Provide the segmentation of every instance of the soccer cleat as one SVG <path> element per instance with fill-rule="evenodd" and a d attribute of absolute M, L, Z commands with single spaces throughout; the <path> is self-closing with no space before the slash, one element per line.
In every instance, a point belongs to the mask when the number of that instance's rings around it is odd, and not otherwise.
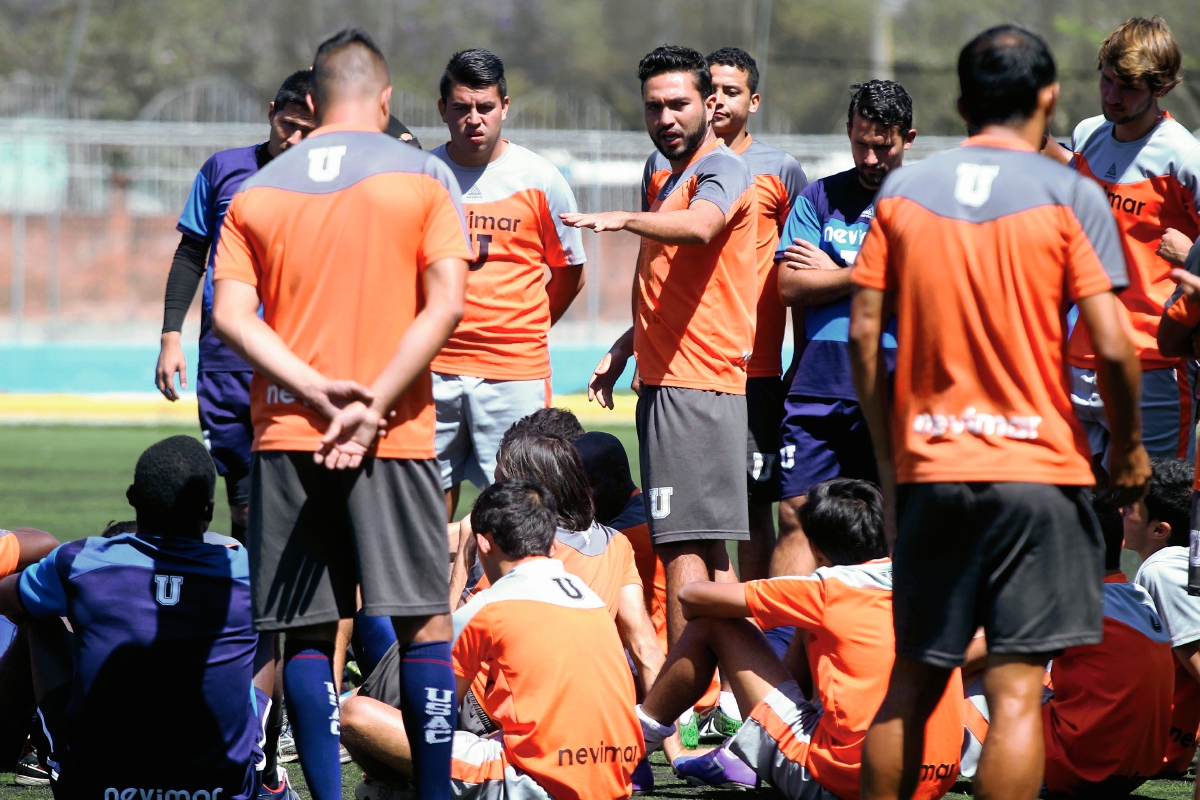
<path fill-rule="evenodd" d="M 758 788 L 759 782 L 757 774 L 738 757 L 721 747 L 695 758 L 677 759 L 673 766 L 677 774 L 693 786 L 707 786 L 741 790 Z"/>
<path fill-rule="evenodd" d="M 39 786 L 44 787 L 50 785 L 50 773 L 39 762 L 36 750 L 31 744 L 27 744 L 14 771 L 14 783 L 19 786 Z"/>
<path fill-rule="evenodd" d="M 694 750 L 699 746 L 700 740 L 698 715 L 693 713 L 686 724 L 679 724 L 678 730 L 682 747 L 688 750 Z"/>
<path fill-rule="evenodd" d="M 282 767 L 277 765 L 276 772 L 277 787 L 273 789 L 269 787 L 264 783 L 260 783 L 257 795 L 257 800 L 302 800 L 291 786 L 287 772 Z"/>
<path fill-rule="evenodd" d="M 641 759 L 631 776 L 632 790 L 634 795 L 649 793 L 653 791 L 655 784 L 655 780 L 652 766 L 648 757 Z"/>
<path fill-rule="evenodd" d="M 720 744 L 739 730 L 742 723 L 726 715 L 719 706 L 704 714 L 698 725 L 698 742 L 708 744 Z"/>
<path fill-rule="evenodd" d="M 348 763 L 353 759 L 349 753 L 346 748 L 339 743 L 339 763 L 344 764 Z"/>
<path fill-rule="evenodd" d="M 416 800 L 416 791 L 411 787 L 398 788 L 383 781 L 375 780 L 364 774 L 362 780 L 357 784 L 354 795 L 356 800 Z"/>
<path fill-rule="evenodd" d="M 294 736 L 290 723 L 285 713 L 282 720 L 282 728 L 277 743 L 277 759 L 278 763 L 288 763 L 296 760 L 298 757 Z"/>

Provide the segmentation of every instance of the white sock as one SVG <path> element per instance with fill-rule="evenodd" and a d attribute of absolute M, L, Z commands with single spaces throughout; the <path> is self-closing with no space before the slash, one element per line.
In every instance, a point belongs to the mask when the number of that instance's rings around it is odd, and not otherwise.
<path fill-rule="evenodd" d="M 676 729 L 674 725 L 664 725 L 650 717 L 643 711 L 642 705 L 638 704 L 635 709 L 641 725 L 646 746 L 646 752 L 647 756 L 659 749 L 663 740 L 673 734 Z"/>
<path fill-rule="evenodd" d="M 742 717 L 733 692 L 721 691 L 719 695 L 719 706 L 723 714 L 727 717 L 736 721 L 742 721 Z"/>
<path fill-rule="evenodd" d="M 694 709 L 690 707 L 685 710 L 685 712 L 679 716 L 677 723 L 680 727 L 688 725 L 691 722 L 694 715 Z"/>

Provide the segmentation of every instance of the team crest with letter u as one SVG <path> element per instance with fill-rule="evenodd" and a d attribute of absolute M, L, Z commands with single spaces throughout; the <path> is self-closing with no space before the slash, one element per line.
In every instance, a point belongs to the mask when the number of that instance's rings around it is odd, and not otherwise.
<path fill-rule="evenodd" d="M 673 494 L 673 487 L 662 487 L 649 489 L 650 505 L 650 514 L 653 519 L 665 519 L 671 512 L 671 498 Z"/>
<path fill-rule="evenodd" d="M 158 574 L 154 575 L 155 583 L 155 599 L 161 606 L 172 606 L 179 603 L 184 576 Z"/>

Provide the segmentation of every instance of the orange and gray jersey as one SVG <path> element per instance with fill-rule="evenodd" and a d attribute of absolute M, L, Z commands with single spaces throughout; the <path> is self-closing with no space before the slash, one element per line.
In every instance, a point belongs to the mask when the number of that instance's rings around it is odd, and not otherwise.
<path fill-rule="evenodd" d="M 1082 121 L 1075 129 L 1072 145 L 1074 169 L 1098 182 L 1104 191 L 1120 231 L 1129 271 L 1129 286 L 1119 296 L 1130 313 L 1133 339 L 1144 369 L 1168 368 L 1178 364 L 1178 359 L 1166 358 L 1158 351 L 1156 339 L 1159 320 L 1175 286 L 1168 276 L 1173 265 L 1156 253 L 1166 229 L 1175 228 L 1193 240 L 1200 238 L 1200 216 L 1197 211 L 1197 197 L 1200 192 L 1200 141 L 1167 114 L 1148 135 L 1134 142 L 1120 142 L 1114 136 L 1114 124 L 1099 116 Z M 1084 326 L 1076 326 L 1070 341 L 1069 360 L 1074 367 L 1093 368 L 1094 350 Z"/>
<path fill-rule="evenodd" d="M 470 265 L 464 315 L 455 332 L 432 363 L 433 372 L 498 380 L 536 380 L 551 375 L 547 338 L 550 325 L 549 301 L 544 286 L 544 270 L 581 265 L 586 259 L 580 230 L 563 225 L 559 214 L 577 211 L 576 201 L 566 180 L 552 163 L 525 148 L 508 142 L 501 157 L 481 168 L 458 166 L 448 155 L 445 144 L 431 152 L 446 164 L 461 186 L 464 213 L 475 256 Z"/>

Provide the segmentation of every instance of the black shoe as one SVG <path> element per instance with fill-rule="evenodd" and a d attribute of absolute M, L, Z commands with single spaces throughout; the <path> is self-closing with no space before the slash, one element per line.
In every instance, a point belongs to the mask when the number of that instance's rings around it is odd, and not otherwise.
<path fill-rule="evenodd" d="M 37 786 L 44 787 L 50 785 L 50 775 L 48 770 L 40 764 L 36 750 L 31 744 L 27 744 L 14 771 L 14 783 L 19 786 Z"/>

